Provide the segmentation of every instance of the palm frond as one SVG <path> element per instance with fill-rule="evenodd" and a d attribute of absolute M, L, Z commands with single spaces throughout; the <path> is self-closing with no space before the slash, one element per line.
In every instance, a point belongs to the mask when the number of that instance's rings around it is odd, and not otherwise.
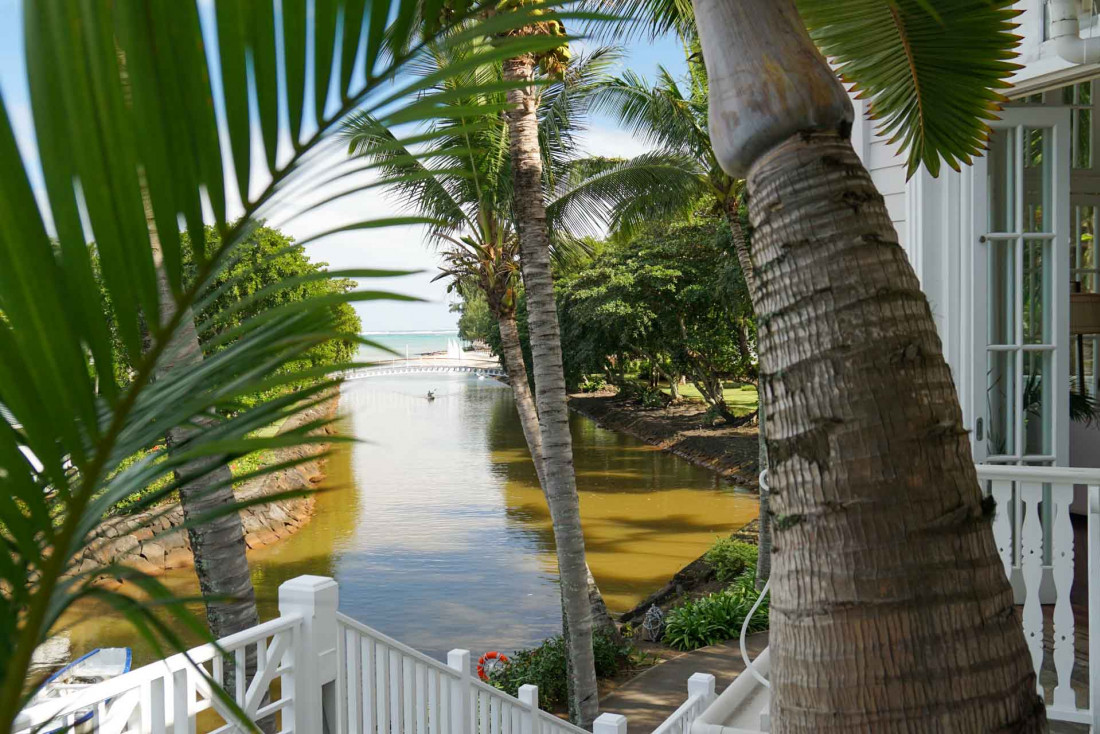
<path fill-rule="evenodd" d="M 647 221 L 672 219 L 687 213 L 706 191 L 705 173 L 693 157 L 657 152 L 640 155 L 628 160 L 604 159 L 582 159 L 574 163 L 571 176 L 563 180 L 559 189 L 551 194 L 547 203 L 547 220 L 551 233 L 557 238 L 566 232 L 574 237 L 584 235 L 603 236 L 605 227 L 622 236 L 628 237 Z"/>
<path fill-rule="evenodd" d="M 360 177 L 330 174 L 339 143 L 330 136 L 354 110 L 383 126 L 430 123 L 452 102 L 445 82 L 513 55 L 540 51 L 548 41 L 518 36 L 482 46 L 435 74 L 416 78 L 405 71 L 428 52 L 416 5 L 392 0 L 371 3 L 318 1 L 308 26 L 305 2 L 286 0 L 280 7 L 218 2 L 216 30 L 203 25 L 196 2 L 41 2 L 24 6 L 24 35 L 35 132 L 54 231 L 46 229 L 5 108 L 0 104 L 0 401 L 0 730 L 6 731 L 34 688 L 24 678 L 32 652 L 75 599 L 100 593 L 93 574 L 76 568 L 77 551 L 91 539 L 115 500 L 181 469 L 191 473 L 177 482 L 208 478 L 234 456 L 309 438 L 301 433 L 278 439 L 252 437 L 252 428 L 276 421 L 337 384 L 327 371 L 293 366 L 314 346 L 335 339 L 356 339 L 335 321 L 333 304 L 396 296 L 374 292 L 330 293 L 263 313 L 217 335 L 225 346 L 196 364 L 177 365 L 205 289 L 256 225 L 326 182 L 330 199 L 371 186 Z M 536 21 L 534 8 L 475 20 L 471 8 L 459 31 L 445 34 L 437 43 L 458 46 Z M 180 643 L 147 607 L 126 607 L 140 634 L 173 647 Z M 308 379 L 311 388 L 241 410 L 241 398 L 262 386 Z M 135 571 L 129 576 L 151 595 L 148 603 L 189 614 L 163 590 Z M 149 452 L 176 429 L 189 437 L 171 450 L 124 468 L 125 459 Z M 132 360 L 133 374 L 125 383 L 115 379 L 116 339 Z M 330 231 L 348 231 L 406 220 L 366 220 Z M 195 272 L 186 274 L 183 265 L 186 240 Z M 471 125 L 486 113 L 468 108 L 463 115 Z M 263 143 L 257 159 L 252 150 L 254 130 Z M 257 105 L 245 102 L 254 88 Z M 285 92 L 286 117 L 278 111 Z"/>
<path fill-rule="evenodd" d="M 908 151 L 908 175 L 912 175 L 922 163 L 932 175 L 938 175 L 941 161 L 956 170 L 986 149 L 990 121 L 1006 99 L 1000 92 L 1009 86 L 1007 78 L 1021 67 L 1013 62 L 1020 38 L 1013 33 L 1018 12 L 1011 0 L 858 0 L 843 3 L 830 0 L 797 0 L 800 12 L 822 52 L 836 61 L 840 75 L 857 93 L 870 99 L 870 115 L 880 121 L 879 130 Z"/>
<path fill-rule="evenodd" d="M 685 95 L 674 78 L 665 68 L 660 67 L 658 84 L 652 87 L 644 77 L 630 71 L 602 85 L 592 102 L 593 110 L 610 114 L 628 130 L 661 149 L 703 158 L 712 157 L 709 134 L 706 128 L 706 100 L 697 100 Z"/>

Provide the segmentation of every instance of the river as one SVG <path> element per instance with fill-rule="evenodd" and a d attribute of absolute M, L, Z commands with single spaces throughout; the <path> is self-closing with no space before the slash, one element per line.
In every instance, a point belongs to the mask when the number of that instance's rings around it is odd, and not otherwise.
<path fill-rule="evenodd" d="M 376 377 L 346 384 L 341 399 L 341 429 L 362 441 L 340 449 L 328 462 L 328 489 L 318 497 L 315 517 L 296 535 L 249 555 L 263 619 L 276 615 L 278 584 L 301 573 L 334 576 L 340 584 L 340 610 L 438 658 L 451 648 L 510 650 L 531 645 L 561 630 L 553 538 L 548 514 L 523 438 L 509 388 L 492 380 L 447 374 Z M 633 438 L 597 427 L 586 418 L 571 416 L 576 470 L 590 566 L 612 611 L 625 611 L 667 581 L 676 571 L 702 553 L 717 536 L 748 523 L 757 513 L 756 495 L 735 490 L 705 470 Z M 139 664 L 156 657 L 149 648 L 135 642 L 128 626 L 113 617 L 83 609 L 71 634 L 75 654 L 95 646 L 131 645 Z M 167 574 L 166 582 L 182 593 L 197 590 L 192 569 Z M 436 401 L 425 400 L 427 389 L 436 389 Z"/>

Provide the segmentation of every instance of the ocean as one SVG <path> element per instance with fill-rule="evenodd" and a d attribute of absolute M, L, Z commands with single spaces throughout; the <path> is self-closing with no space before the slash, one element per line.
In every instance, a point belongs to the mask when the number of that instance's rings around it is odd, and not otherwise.
<path fill-rule="evenodd" d="M 397 358 L 405 358 L 406 352 L 410 358 L 424 353 L 447 351 L 449 343 L 456 342 L 460 343 L 457 330 L 445 331 L 383 332 L 368 332 L 361 335 L 377 345 L 373 347 L 364 345 L 360 349 L 358 359 L 365 361 L 387 361 Z M 398 353 L 398 357 L 382 348 L 383 346 Z"/>

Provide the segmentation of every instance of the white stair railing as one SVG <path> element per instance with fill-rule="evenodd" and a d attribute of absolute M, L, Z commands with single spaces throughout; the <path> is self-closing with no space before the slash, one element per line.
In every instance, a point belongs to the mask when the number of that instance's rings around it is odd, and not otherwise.
<path fill-rule="evenodd" d="M 518 699 L 481 681 L 473 674 L 469 650 L 451 650 L 446 665 L 338 612 L 336 618 L 339 634 L 339 664 L 338 689 L 340 730 L 352 734 L 589 734 L 584 730 L 538 709 L 538 688 L 533 685 L 521 686 Z"/>
<path fill-rule="evenodd" d="M 193 721 L 204 711 L 213 710 L 208 715 L 218 733 L 238 730 L 229 709 L 215 692 L 215 686 L 233 685 L 236 704 L 253 720 L 276 716 L 287 722 L 279 729 L 285 732 L 304 731 L 294 727 L 287 719 L 293 708 L 302 619 L 297 614 L 278 618 L 223 639 L 220 644 L 224 657 L 213 644 L 204 645 L 146 666 L 59 699 L 53 699 L 24 710 L 17 719 L 13 734 L 64 730 L 78 723 L 82 726 L 75 731 L 93 731 L 105 734 L 181 734 L 194 731 Z M 255 672 L 246 671 L 246 660 L 250 654 L 255 661 Z M 271 697 L 274 682 L 278 682 L 281 695 Z M 227 671 L 233 676 L 231 681 L 226 679 Z"/>
<path fill-rule="evenodd" d="M 688 680 L 688 698 L 678 709 L 655 730 L 652 734 L 689 734 L 693 723 L 698 717 L 716 698 L 715 688 L 716 682 L 714 675 L 696 672 Z"/>
<path fill-rule="evenodd" d="M 221 734 L 243 731 L 217 690 L 227 686 L 248 719 L 280 734 L 589 734 L 584 730 L 539 709 L 537 687 L 522 685 L 517 699 L 477 679 L 472 673 L 469 651 L 453 650 L 446 665 L 338 612 L 339 590 L 334 579 L 302 575 L 279 586 L 280 617 L 220 640 L 218 645 L 203 645 L 69 695 L 21 711 L 12 734 L 73 730 L 101 734 L 196 734 L 198 715 L 203 714 L 203 731 Z M 597 719 L 594 734 L 626 734 L 625 718 L 608 713 Z"/>

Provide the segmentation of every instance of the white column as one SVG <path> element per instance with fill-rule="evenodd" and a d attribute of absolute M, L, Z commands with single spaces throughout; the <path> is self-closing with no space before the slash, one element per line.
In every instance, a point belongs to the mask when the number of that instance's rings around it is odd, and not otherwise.
<path fill-rule="evenodd" d="M 531 684 L 524 684 L 518 688 L 518 698 L 526 709 L 523 714 L 523 719 L 524 723 L 521 734 L 539 734 L 538 707 L 538 686 Z"/>
<path fill-rule="evenodd" d="M 335 704 L 331 686 L 327 695 L 323 693 L 326 685 L 335 682 L 337 674 L 337 643 L 338 627 L 335 616 L 338 604 L 338 585 L 332 578 L 304 574 L 279 586 L 279 610 L 281 616 L 297 615 L 302 618 L 300 633 L 301 646 L 295 650 L 294 669 L 294 732 L 324 732 L 324 717 L 323 708 L 326 697 L 330 706 Z M 335 720 L 331 711 L 329 721 Z"/>
<path fill-rule="evenodd" d="M 619 714 L 607 713 L 603 713 L 593 722 L 593 734 L 627 734 L 627 717 Z"/>
<path fill-rule="evenodd" d="M 452 681 L 453 685 L 451 699 L 451 734 L 474 734 L 476 729 L 473 719 L 474 714 L 472 703 L 473 686 L 471 681 L 470 662 L 470 651 L 462 649 L 455 649 L 448 652 L 447 664 L 458 673 L 458 681 Z"/>

